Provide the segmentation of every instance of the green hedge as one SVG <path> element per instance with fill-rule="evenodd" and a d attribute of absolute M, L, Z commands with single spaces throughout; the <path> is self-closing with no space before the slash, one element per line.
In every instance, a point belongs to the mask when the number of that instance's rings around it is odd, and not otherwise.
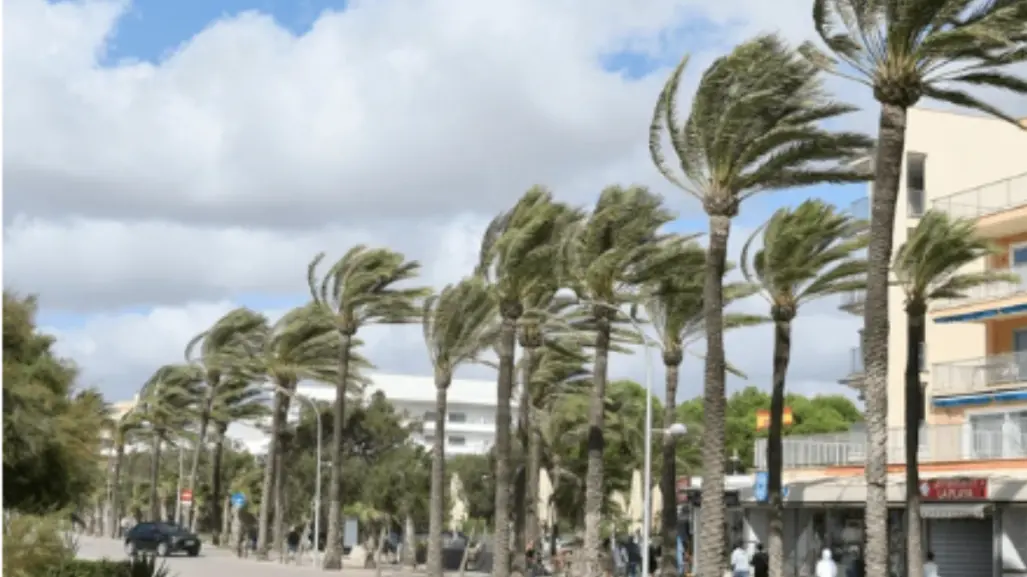
<path fill-rule="evenodd" d="M 87 560 L 75 559 L 52 569 L 47 573 L 46 577 L 169 577 L 169 570 L 155 559 L 147 557 L 139 557 L 129 560 L 122 561 L 102 560 Z"/>

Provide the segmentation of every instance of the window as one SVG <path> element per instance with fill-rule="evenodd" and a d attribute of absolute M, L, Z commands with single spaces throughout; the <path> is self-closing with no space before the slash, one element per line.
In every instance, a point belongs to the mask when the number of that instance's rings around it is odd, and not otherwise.
<path fill-rule="evenodd" d="M 449 440 L 449 445 L 454 446 L 466 446 L 466 438 L 461 436 L 450 436 L 448 440 Z"/>
<path fill-rule="evenodd" d="M 428 411 L 423 414 L 423 421 L 427 423 L 434 423 L 436 417 L 436 413 L 432 411 Z"/>
<path fill-rule="evenodd" d="M 424 438 L 424 442 L 427 444 L 433 444 L 435 441 L 435 436 L 433 435 L 425 435 Z"/>
<path fill-rule="evenodd" d="M 1010 246 L 1009 251 L 1009 267 L 1012 268 L 1021 267 L 1027 265 L 1027 243 L 1022 244 L 1018 243 Z"/>
<path fill-rule="evenodd" d="M 906 183 L 908 202 L 908 212 L 910 217 L 917 218 L 923 215 L 925 208 L 925 163 L 926 157 L 923 153 L 909 152 L 906 157 Z"/>
<path fill-rule="evenodd" d="M 449 422 L 456 423 L 467 423 L 467 415 L 464 413 L 449 413 L 448 418 Z"/>
<path fill-rule="evenodd" d="M 1022 458 L 1027 456 L 1027 411 L 1017 411 L 974 415 L 970 415 L 970 429 L 972 453 L 973 458 L 989 459 L 1008 458 Z"/>

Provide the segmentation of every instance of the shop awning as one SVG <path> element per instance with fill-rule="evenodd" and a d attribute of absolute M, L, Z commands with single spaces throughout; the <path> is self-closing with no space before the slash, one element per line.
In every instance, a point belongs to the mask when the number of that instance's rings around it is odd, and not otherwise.
<path fill-rule="evenodd" d="M 990 503 L 925 503 L 921 505 L 921 517 L 925 519 L 981 519 L 986 518 L 990 515 L 991 507 Z"/>

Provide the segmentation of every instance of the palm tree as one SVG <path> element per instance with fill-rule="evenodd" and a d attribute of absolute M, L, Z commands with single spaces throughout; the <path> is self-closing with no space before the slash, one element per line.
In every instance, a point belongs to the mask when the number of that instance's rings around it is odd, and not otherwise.
<path fill-rule="evenodd" d="M 618 319 L 617 309 L 633 299 L 626 290 L 649 282 L 660 268 L 666 254 L 658 250 L 661 239 L 658 230 L 674 217 L 662 205 L 662 199 L 644 188 L 611 186 L 603 191 L 592 214 L 574 227 L 566 237 L 564 249 L 564 275 L 588 312 L 588 330 L 594 332 L 593 388 L 589 407 L 588 462 L 585 480 L 585 522 L 584 551 L 588 574 L 601 575 L 600 527 L 604 494 L 603 452 L 606 413 L 603 406 L 606 398 L 607 370 L 614 324 Z"/>
<path fill-rule="evenodd" d="M 266 558 L 269 550 L 269 517 L 273 505 L 275 514 L 274 548 L 281 551 L 283 544 L 284 506 L 280 506 L 282 499 L 282 483 L 278 481 L 275 471 L 282 459 L 283 449 L 282 443 L 290 401 L 290 394 L 301 380 L 331 381 L 336 377 L 339 339 L 333 323 L 314 304 L 293 308 L 272 324 L 265 323 L 257 333 L 254 340 L 258 347 L 254 355 L 254 365 L 258 378 L 270 383 L 275 388 L 272 394 L 271 427 L 264 471 L 262 495 L 269 496 L 261 500 L 258 520 L 258 553 Z"/>
<path fill-rule="evenodd" d="M 268 408 L 264 402 L 265 396 L 263 391 L 254 386 L 247 376 L 236 372 L 227 377 L 219 387 L 211 407 L 211 420 L 214 430 L 214 440 L 212 452 L 210 475 L 211 497 L 207 502 L 208 510 L 205 516 L 208 521 L 208 527 L 215 532 L 213 538 L 216 545 L 220 539 L 219 531 L 223 524 L 222 514 L 223 490 L 224 485 L 223 472 L 225 443 L 230 441 L 227 436 L 228 427 L 235 422 L 255 422 L 267 416 Z"/>
<path fill-rule="evenodd" d="M 358 244 L 330 267 L 318 283 L 316 270 L 324 257 L 323 253 L 317 255 L 308 267 L 308 286 L 315 304 L 331 319 L 339 340 L 337 351 L 338 360 L 331 454 L 332 463 L 329 487 L 329 503 L 327 540 L 323 568 L 328 569 L 342 569 L 341 539 L 342 439 L 352 351 L 355 337 L 361 327 L 375 323 L 395 324 L 415 322 L 418 317 L 415 302 L 429 293 L 425 288 L 400 288 L 395 285 L 416 278 L 421 266 L 417 261 L 409 261 L 401 254 L 385 248 L 373 249 Z"/>
<path fill-rule="evenodd" d="M 924 399 L 920 378 L 922 355 L 920 343 L 924 342 L 925 318 L 928 306 L 933 300 L 965 298 L 968 290 L 981 285 L 997 281 L 1019 281 L 1019 276 L 1005 271 L 961 272 L 965 267 L 1000 251 L 989 240 L 979 237 L 972 220 L 952 219 L 942 212 L 930 211 L 922 218 L 909 238 L 896 252 L 892 268 L 905 296 L 907 347 L 905 378 L 905 409 L 907 560 L 909 575 L 923 575 L 923 546 L 921 530 L 920 502 L 918 466 L 919 432 L 923 416 Z"/>
<path fill-rule="evenodd" d="M 110 477 L 109 506 L 107 525 L 107 537 L 112 538 L 118 537 L 120 513 L 121 477 L 125 459 L 125 451 L 126 445 L 133 436 L 143 425 L 143 418 L 136 406 L 112 423 L 111 429 L 113 445 L 113 460 Z"/>
<path fill-rule="evenodd" d="M 246 350 L 244 346 L 245 339 L 264 322 L 263 316 L 247 308 L 237 308 L 224 315 L 209 328 L 192 339 L 185 348 L 186 361 L 199 367 L 203 385 L 202 398 L 198 408 L 198 435 L 185 488 L 193 491 L 198 476 L 200 460 L 206 444 L 213 403 L 219 388 L 230 371 L 245 360 Z M 195 532 L 198 515 L 187 513 L 183 523 Z"/>
<path fill-rule="evenodd" d="M 810 199 L 793 209 L 783 208 L 774 213 L 764 225 L 755 231 L 742 248 L 743 275 L 762 289 L 762 295 L 770 305 L 774 329 L 773 381 L 770 413 L 771 417 L 767 454 L 768 472 L 769 526 L 768 541 L 770 573 L 773 577 L 784 577 L 784 543 L 782 484 L 783 453 L 782 442 L 786 378 L 791 355 L 792 324 L 801 305 L 812 301 L 865 287 L 866 261 L 853 255 L 867 246 L 866 222 L 855 218 L 822 201 Z M 762 247 L 755 251 L 750 262 L 750 255 L 755 241 L 762 241 Z"/>
<path fill-rule="evenodd" d="M 442 554 L 442 533 L 444 521 L 446 479 L 445 468 L 445 425 L 447 414 L 447 393 L 455 372 L 463 364 L 478 362 L 480 354 L 495 343 L 498 312 L 495 294 L 481 277 L 469 277 L 454 285 L 448 285 L 438 294 L 425 299 L 422 312 L 422 323 L 424 338 L 433 368 L 436 391 L 436 400 L 432 455 L 428 556 L 427 563 L 429 574 L 438 577 L 443 575 Z"/>
<path fill-rule="evenodd" d="M 488 281 L 494 289 L 501 319 L 496 345 L 498 360 L 495 459 L 496 496 L 493 565 L 496 577 L 508 577 L 510 569 L 510 493 L 509 486 L 511 475 L 511 399 L 513 393 L 516 337 L 518 323 L 524 312 L 528 291 L 536 291 L 536 285 L 552 278 L 558 255 L 561 235 L 566 226 L 577 218 L 577 213 L 558 203 L 553 202 L 551 192 L 535 186 L 527 192 L 509 212 L 502 213 L 491 222 L 483 238 L 477 274 Z"/>
<path fill-rule="evenodd" d="M 894 222 L 904 155 L 908 109 L 925 97 L 978 111 L 1016 124 L 1014 118 L 965 90 L 982 87 L 1000 89 L 1027 96 L 1027 80 L 1010 74 L 1006 67 L 1027 61 L 1027 33 L 1022 23 L 1027 19 L 1027 4 L 1021 0 L 999 0 L 979 3 L 957 0 L 922 2 L 887 0 L 872 2 L 814 0 L 813 25 L 834 58 L 807 42 L 801 50 L 815 65 L 869 87 L 881 105 L 874 169 L 864 333 L 865 398 L 868 441 L 867 467 L 868 504 L 866 515 L 867 546 L 866 557 L 868 574 L 885 574 L 888 560 L 886 483 L 889 266 L 892 255 Z"/>
<path fill-rule="evenodd" d="M 645 312 L 659 338 L 665 370 L 664 427 L 668 428 L 678 422 L 676 403 L 680 367 L 688 347 L 704 336 L 703 296 L 705 252 L 696 242 L 669 243 L 666 249 L 672 252 L 675 261 L 643 291 Z M 673 435 L 663 435 L 660 489 L 663 499 L 661 516 L 662 558 L 660 563 L 661 574 L 670 577 L 676 574 L 677 503 L 674 497 L 676 493 L 678 439 Z M 724 322 L 725 330 L 756 325 L 766 321 L 764 317 L 740 313 L 725 313 Z M 732 283 L 725 286 L 725 304 L 754 295 L 759 287 L 746 283 Z M 729 262 L 727 269 L 733 268 Z"/>
<path fill-rule="evenodd" d="M 724 569 L 725 381 L 726 364 L 723 336 L 723 278 L 731 223 L 742 201 L 760 192 L 800 186 L 866 180 L 861 172 L 841 165 L 863 155 L 872 142 L 866 136 L 850 133 L 834 133 L 821 129 L 817 123 L 853 111 L 853 107 L 832 102 L 824 90 L 816 68 L 792 52 L 776 35 L 765 35 L 746 42 L 712 64 L 703 75 L 686 121 L 680 124 L 677 113 L 677 92 L 687 58 L 676 68 L 658 98 L 650 131 L 650 152 L 655 165 L 668 180 L 701 202 L 709 218 L 710 235 L 704 291 L 706 346 L 703 479 L 702 536 L 699 561 L 704 576 L 720 576 Z M 662 132 L 667 131 L 684 179 L 671 170 L 662 152 Z"/>
<path fill-rule="evenodd" d="M 141 418 L 148 428 L 151 440 L 150 501 L 150 520 L 158 520 L 161 515 L 159 491 L 161 454 L 164 444 L 172 442 L 170 435 L 185 428 L 192 420 L 195 402 L 199 395 L 196 385 L 198 380 L 195 368 L 189 365 L 172 365 L 163 365 L 145 383 L 140 394 L 141 410 Z"/>

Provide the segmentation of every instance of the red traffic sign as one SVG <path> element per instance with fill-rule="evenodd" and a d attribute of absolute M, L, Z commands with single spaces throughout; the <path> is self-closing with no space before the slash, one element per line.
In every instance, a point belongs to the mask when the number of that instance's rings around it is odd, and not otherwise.
<path fill-rule="evenodd" d="M 193 500 L 193 494 L 192 490 L 188 489 L 182 489 L 180 495 L 180 501 L 184 504 L 191 504 Z"/>
<path fill-rule="evenodd" d="M 920 492 L 925 501 L 975 501 L 988 499 L 988 480 L 984 478 L 937 478 L 920 481 Z"/>

